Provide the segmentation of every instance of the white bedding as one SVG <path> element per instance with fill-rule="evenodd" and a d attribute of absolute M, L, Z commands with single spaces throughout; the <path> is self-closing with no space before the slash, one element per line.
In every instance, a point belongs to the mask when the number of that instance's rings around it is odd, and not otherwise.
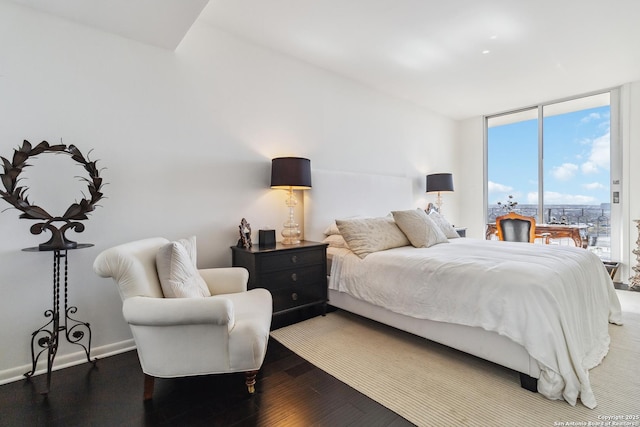
<path fill-rule="evenodd" d="M 564 399 L 574 406 L 578 397 L 586 407 L 595 408 L 596 400 L 590 386 L 588 370 L 598 365 L 609 350 L 608 322 L 621 324 L 621 309 L 610 278 L 601 261 L 593 254 L 581 248 L 492 241 L 463 238 L 425 248 L 403 247 L 373 253 L 362 259 L 348 250 L 331 248 L 332 263 L 329 287 L 398 313 L 412 317 L 477 327 L 503 335 L 524 347 L 540 366 L 541 375 L 538 381 L 538 391 L 550 399 Z"/>

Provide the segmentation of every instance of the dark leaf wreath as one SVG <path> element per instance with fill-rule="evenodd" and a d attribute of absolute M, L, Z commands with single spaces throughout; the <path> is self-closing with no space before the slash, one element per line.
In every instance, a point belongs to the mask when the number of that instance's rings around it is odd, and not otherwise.
<path fill-rule="evenodd" d="M 23 212 L 19 218 L 41 220 L 88 220 L 87 214 L 93 211 L 96 204 L 104 195 L 101 191 L 102 181 L 95 161 L 90 161 L 84 157 L 78 148 L 73 145 L 68 146 L 61 144 L 50 146 L 48 142 L 43 141 L 34 147 L 28 141 L 24 140 L 22 146 L 14 150 L 12 162 L 1 156 L 4 172 L 0 177 L 5 190 L 0 189 L 0 196 L 15 208 Z M 27 163 L 29 158 L 47 152 L 68 154 L 75 161 L 83 165 L 84 169 L 88 172 L 89 178 L 80 178 L 88 184 L 89 198 L 84 198 L 77 203 L 73 203 L 61 217 L 53 217 L 44 209 L 29 202 L 27 194 L 28 187 L 18 186 L 20 175 L 25 167 L 31 166 Z"/>

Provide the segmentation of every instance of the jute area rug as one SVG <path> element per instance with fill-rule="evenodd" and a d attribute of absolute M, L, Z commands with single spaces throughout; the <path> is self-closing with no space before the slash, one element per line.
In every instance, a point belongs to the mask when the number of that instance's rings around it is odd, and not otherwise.
<path fill-rule="evenodd" d="M 640 426 L 640 292 L 617 291 L 622 305 L 624 326 L 610 325 L 611 344 L 609 353 L 601 364 L 590 372 L 591 383 L 599 406 L 592 410 L 579 403 L 574 407 L 563 401 L 552 401 L 521 388 L 518 373 L 483 360 L 343 311 L 332 312 L 325 317 L 318 317 L 273 331 L 272 336 L 294 352 L 326 372 L 419 426 L 567 426 L 571 425 L 598 426 Z"/>

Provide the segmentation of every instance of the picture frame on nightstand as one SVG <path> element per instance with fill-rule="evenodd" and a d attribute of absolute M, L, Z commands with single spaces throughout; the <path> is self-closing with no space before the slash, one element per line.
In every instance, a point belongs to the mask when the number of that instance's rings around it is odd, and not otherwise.
<path fill-rule="evenodd" d="M 250 248 L 252 247 L 251 232 L 251 227 L 245 218 L 242 218 L 241 222 L 239 226 L 239 233 L 240 237 L 237 244 L 238 247 Z"/>

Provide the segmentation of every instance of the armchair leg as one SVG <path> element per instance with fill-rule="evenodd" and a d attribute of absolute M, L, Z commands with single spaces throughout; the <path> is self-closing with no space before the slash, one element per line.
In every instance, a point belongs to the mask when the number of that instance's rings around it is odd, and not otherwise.
<path fill-rule="evenodd" d="M 144 374 L 144 385 L 143 400 L 146 401 L 151 400 L 153 396 L 154 386 L 154 377 L 147 374 Z"/>
<path fill-rule="evenodd" d="M 249 394 L 253 395 L 255 392 L 255 390 L 256 376 L 258 372 L 257 370 L 255 371 L 250 371 L 245 373 L 246 382 L 245 383 L 247 387 Z"/>

